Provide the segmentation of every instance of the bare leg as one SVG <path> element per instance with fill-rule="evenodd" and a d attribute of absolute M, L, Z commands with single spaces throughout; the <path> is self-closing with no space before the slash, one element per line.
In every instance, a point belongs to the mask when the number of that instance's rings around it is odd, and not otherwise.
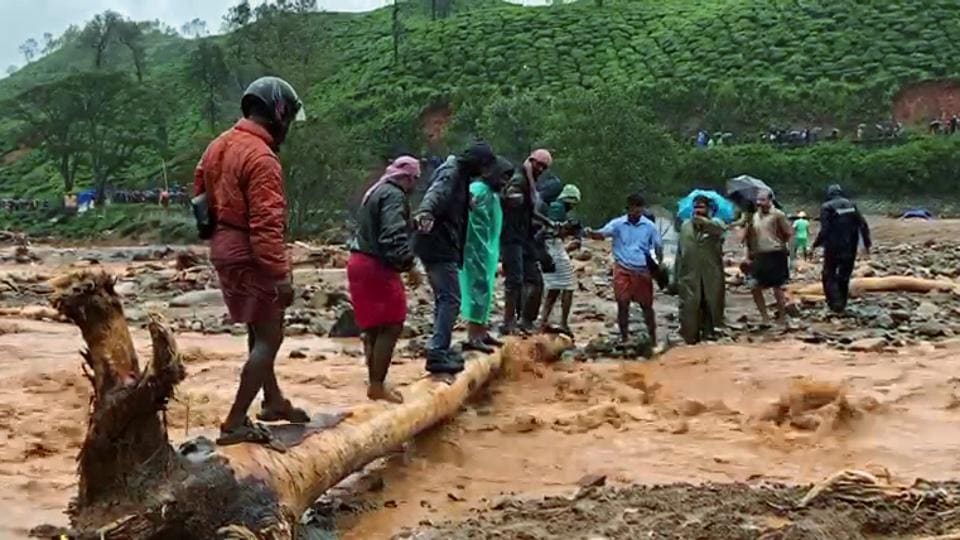
<path fill-rule="evenodd" d="M 382 327 L 374 327 L 366 330 L 363 335 L 363 339 L 364 353 L 366 364 L 368 371 L 368 378 L 373 381 L 374 349 L 376 341 Z"/>
<path fill-rule="evenodd" d="M 574 291 L 570 290 L 562 291 L 561 298 L 561 327 L 566 330 L 569 330 L 569 318 L 572 307 L 572 304 Z"/>
<path fill-rule="evenodd" d="M 752 293 L 757 309 L 761 316 L 762 321 L 765 323 L 769 323 L 769 316 L 766 305 L 766 301 L 765 301 L 762 288 L 757 287 L 757 288 L 752 289 Z"/>
<path fill-rule="evenodd" d="M 547 328 L 549 324 L 551 313 L 559 296 L 561 291 L 551 289 L 546 292 L 541 314 L 541 328 Z"/>
<path fill-rule="evenodd" d="M 655 311 L 652 305 L 651 306 L 642 308 L 645 323 L 652 344 L 656 347 L 657 341 L 657 333 Z"/>
<path fill-rule="evenodd" d="M 776 302 L 777 308 L 777 313 L 776 317 L 778 322 L 783 322 L 786 318 L 786 301 L 784 289 L 779 287 L 774 287 L 773 291 Z"/>
<path fill-rule="evenodd" d="M 383 400 L 395 403 L 402 403 L 404 397 L 394 390 L 386 388 L 385 381 L 392 359 L 395 346 L 402 332 L 402 325 L 387 325 L 379 328 L 373 345 L 372 362 L 369 371 L 369 377 L 368 398 L 375 400 Z"/>
<path fill-rule="evenodd" d="M 241 378 L 234 403 L 226 419 L 221 427 L 222 432 L 241 426 L 246 419 L 248 409 L 262 387 L 265 392 L 265 398 L 282 401 L 283 397 L 279 389 L 274 372 L 274 364 L 277 352 L 283 340 L 283 318 L 263 323 L 258 323 L 252 326 L 255 336 L 254 344 L 241 374 Z M 273 395 L 267 396 L 268 391 Z"/>
<path fill-rule="evenodd" d="M 625 343 L 629 337 L 629 327 L 630 301 L 617 301 L 617 317 L 621 340 Z"/>

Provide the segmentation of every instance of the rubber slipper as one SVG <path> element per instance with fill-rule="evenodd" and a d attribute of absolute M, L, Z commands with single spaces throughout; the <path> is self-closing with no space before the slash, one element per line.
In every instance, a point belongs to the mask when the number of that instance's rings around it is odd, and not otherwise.
<path fill-rule="evenodd" d="M 220 446 L 227 446 L 245 443 L 261 444 L 282 453 L 286 451 L 286 447 L 274 438 L 268 429 L 261 425 L 253 423 L 247 419 L 242 425 L 225 431 L 223 429 L 215 443 Z"/>
<path fill-rule="evenodd" d="M 482 340 L 483 344 L 497 348 L 502 347 L 504 342 L 488 334 Z"/>
<path fill-rule="evenodd" d="M 309 423 L 311 419 L 309 414 L 305 410 L 293 406 L 288 399 L 283 410 L 271 410 L 264 408 L 256 415 L 257 419 L 263 422 L 275 422 L 284 421 L 295 424 L 304 424 Z"/>

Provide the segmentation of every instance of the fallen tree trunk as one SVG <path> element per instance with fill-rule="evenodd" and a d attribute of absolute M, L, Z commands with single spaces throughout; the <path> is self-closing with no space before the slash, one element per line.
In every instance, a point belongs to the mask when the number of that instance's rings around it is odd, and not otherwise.
<path fill-rule="evenodd" d="M 178 453 L 168 442 L 162 412 L 177 383 L 186 377 L 172 336 L 157 316 L 149 324 L 154 350 L 149 368 L 141 371 L 112 278 L 102 274 L 84 273 L 57 280 L 54 305 L 79 326 L 89 349 L 84 355 L 95 391 L 87 437 L 80 455 L 80 491 L 69 513 L 78 538 L 241 538 L 292 539 L 300 516 L 324 491 L 373 460 L 396 449 L 422 431 L 455 414 L 467 398 L 503 367 L 516 359 L 554 361 L 570 343 L 559 336 L 545 336 L 507 346 L 503 355 L 478 356 L 469 360 L 464 371 L 449 383 L 426 378 L 407 388 L 403 405 L 369 404 L 355 408 L 349 418 L 333 429 L 305 433 L 296 445 L 283 454 L 261 445 L 245 444 L 221 448 L 195 441 L 186 443 Z"/>
<path fill-rule="evenodd" d="M 852 279 L 850 283 L 850 296 L 855 297 L 874 292 L 898 292 L 919 293 L 960 291 L 960 284 L 945 280 L 933 280 L 904 276 L 889 276 L 885 277 L 863 278 Z M 789 289 L 791 294 L 801 297 L 824 297 L 822 284 L 817 283 L 797 287 Z"/>

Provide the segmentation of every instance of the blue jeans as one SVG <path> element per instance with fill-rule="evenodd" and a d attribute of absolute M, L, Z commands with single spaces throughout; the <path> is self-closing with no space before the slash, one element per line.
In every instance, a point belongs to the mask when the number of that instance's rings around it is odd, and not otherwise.
<path fill-rule="evenodd" d="M 453 329 L 460 309 L 461 297 L 458 272 L 459 268 L 457 263 L 436 263 L 425 265 L 429 283 L 434 293 L 435 305 L 434 332 L 428 344 L 428 360 L 444 361 L 451 345 Z"/>

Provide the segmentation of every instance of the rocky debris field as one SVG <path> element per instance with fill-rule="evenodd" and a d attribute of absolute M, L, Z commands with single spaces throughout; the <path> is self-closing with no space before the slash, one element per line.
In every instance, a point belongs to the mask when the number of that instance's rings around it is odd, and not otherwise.
<path fill-rule="evenodd" d="M 585 478 L 581 489 L 572 497 L 553 497 L 524 501 L 509 497 L 491 502 L 488 508 L 461 522 L 437 524 L 424 523 L 421 528 L 394 536 L 394 540 L 447 540 L 580 538 L 594 540 L 672 539 L 676 538 L 714 540 L 797 540 L 891 538 L 912 538 L 956 532 L 960 522 L 956 501 L 960 494 L 960 484 L 919 482 L 909 487 L 889 486 L 869 473 L 847 470 L 816 486 L 789 486 L 778 484 L 680 484 L 603 489 L 604 478 Z"/>
<path fill-rule="evenodd" d="M 211 334 L 244 334 L 246 328 L 228 322 L 218 287 L 216 274 L 202 250 L 164 246 L 103 249 L 57 249 L 30 246 L 27 238 L 10 234 L 0 258 L 13 266 L 0 275 L 0 300 L 6 315 L 23 315 L 33 318 L 56 318 L 49 310 L 42 309 L 50 292 L 49 279 L 61 272 L 98 265 L 118 275 L 117 291 L 129 300 L 127 314 L 132 324 L 145 324 L 148 311 L 164 311 L 177 331 Z M 718 331 L 719 342 L 749 342 L 793 337 L 803 341 L 857 351 L 885 351 L 926 342 L 934 343 L 960 335 L 960 296 L 957 292 L 913 293 L 870 293 L 852 299 L 847 313 L 841 317 L 827 311 L 822 301 L 805 299 L 791 306 L 788 325 L 767 327 L 760 324 L 735 259 L 737 247 L 728 248 L 728 292 L 727 327 Z M 632 340 L 621 344 L 615 329 L 615 310 L 606 243 L 588 242 L 570 247 L 578 282 L 571 322 L 579 338 L 578 347 L 566 355 L 579 360 L 651 357 L 655 346 L 647 337 L 639 309 L 631 313 Z M 287 334 L 354 338 L 357 334 L 343 272 L 349 253 L 342 245 L 311 246 L 298 242 L 292 246 L 298 297 L 287 315 Z M 953 281 L 960 275 L 960 242 L 928 239 L 911 243 L 878 243 L 870 260 L 859 262 L 855 277 L 905 276 Z M 432 324 L 432 300 L 426 285 L 408 291 L 409 315 L 400 354 L 407 357 L 421 355 Z M 668 346 L 678 343 L 677 297 L 659 292 L 656 305 L 661 338 Z M 818 283 L 820 262 L 799 262 L 793 276 L 793 283 Z M 498 287 L 493 322 L 501 321 L 502 287 Z M 29 306 L 30 313 L 16 313 L 16 307 Z"/>

